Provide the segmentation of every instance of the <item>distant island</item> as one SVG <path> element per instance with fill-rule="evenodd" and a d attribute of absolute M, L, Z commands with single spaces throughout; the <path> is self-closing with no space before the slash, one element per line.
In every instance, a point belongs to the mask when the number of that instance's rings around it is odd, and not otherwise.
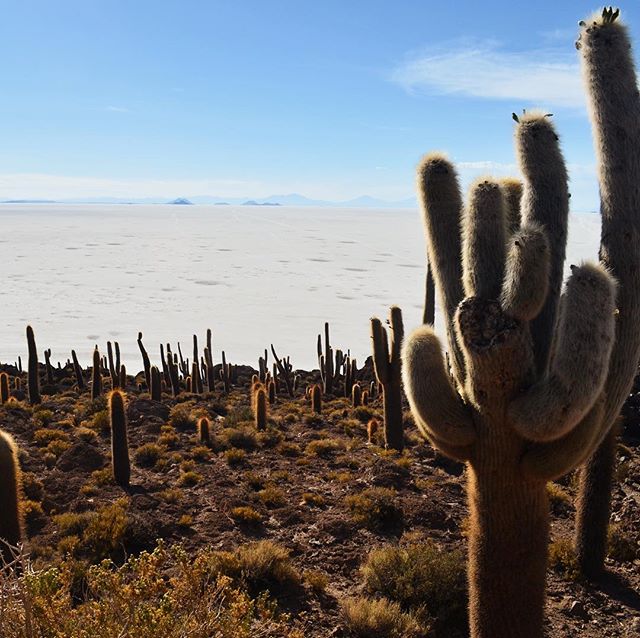
<path fill-rule="evenodd" d="M 168 202 L 168 204 L 173 205 L 193 205 L 193 202 L 185 198 L 178 198 Z"/>
<path fill-rule="evenodd" d="M 249 200 L 242 203 L 243 206 L 280 206 L 281 204 L 277 202 L 264 202 L 260 203 L 256 201 L 252 200 Z"/>

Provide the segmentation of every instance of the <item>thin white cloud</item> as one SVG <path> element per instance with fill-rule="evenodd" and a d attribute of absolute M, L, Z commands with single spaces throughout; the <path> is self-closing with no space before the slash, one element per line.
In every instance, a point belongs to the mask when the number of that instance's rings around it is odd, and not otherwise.
<path fill-rule="evenodd" d="M 449 46 L 428 50 L 409 58 L 392 72 L 392 80 L 411 92 L 420 91 L 436 94 L 454 95 L 516 102 L 514 110 L 523 103 L 527 106 L 585 108 L 585 102 L 579 65 L 574 55 L 552 49 L 541 49 L 522 52 L 503 51 L 493 42 L 456 43 Z"/>
<path fill-rule="evenodd" d="M 111 105 L 105 107 L 105 110 L 112 112 L 124 113 L 129 112 L 129 109 L 122 107 L 115 106 Z"/>

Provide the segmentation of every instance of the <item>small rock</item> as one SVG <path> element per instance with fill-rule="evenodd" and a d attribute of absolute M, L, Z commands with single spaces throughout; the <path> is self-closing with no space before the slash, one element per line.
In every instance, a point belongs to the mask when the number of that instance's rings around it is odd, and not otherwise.
<path fill-rule="evenodd" d="M 590 617 L 589 616 L 582 602 L 578 600 L 573 600 L 569 606 L 568 613 L 570 616 L 580 618 L 586 620 Z"/>

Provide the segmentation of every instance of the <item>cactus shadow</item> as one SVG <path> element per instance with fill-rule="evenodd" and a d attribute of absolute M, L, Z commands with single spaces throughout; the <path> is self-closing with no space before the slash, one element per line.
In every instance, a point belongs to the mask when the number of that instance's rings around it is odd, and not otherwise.
<path fill-rule="evenodd" d="M 619 574 L 613 572 L 607 571 L 598 582 L 597 586 L 600 591 L 604 593 L 610 598 L 617 601 L 631 610 L 640 611 L 640 594 L 632 588 L 626 578 Z"/>

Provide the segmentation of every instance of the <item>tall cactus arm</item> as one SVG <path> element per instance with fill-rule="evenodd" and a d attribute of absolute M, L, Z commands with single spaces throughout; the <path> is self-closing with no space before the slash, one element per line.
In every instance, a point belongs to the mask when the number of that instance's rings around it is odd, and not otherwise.
<path fill-rule="evenodd" d="M 405 341 L 402 354 L 403 366 L 403 382 L 412 412 L 419 428 L 425 436 L 436 443 L 440 441 L 449 446 L 469 446 L 475 441 L 476 434 L 470 410 L 465 406 L 452 386 L 444 365 L 440 343 L 432 329 L 427 326 L 420 326 Z"/>
<path fill-rule="evenodd" d="M 496 180 L 480 179 L 471 186 L 468 201 L 464 215 L 462 245 L 463 275 L 464 291 L 466 296 L 476 296 L 495 300 L 500 294 L 504 273 L 506 240 L 504 204 L 503 192 Z"/>
<path fill-rule="evenodd" d="M 522 321 L 530 321 L 537 316 L 544 304 L 548 291 L 550 254 L 547 236 L 543 229 L 535 223 L 528 223 L 513 233 L 509 239 L 504 279 L 500 301 L 504 312 Z"/>
<path fill-rule="evenodd" d="M 604 408 L 604 398 L 600 397 L 589 412 L 576 427 L 563 437 L 552 442 L 534 443 L 527 449 L 522 458 L 521 463 L 523 470 L 531 477 L 547 481 L 557 479 L 571 471 L 580 465 L 590 456 L 601 440 Z"/>
<path fill-rule="evenodd" d="M 614 320 L 616 283 L 605 269 L 598 265 L 585 264 L 579 267 L 572 265 L 572 273 L 562 300 L 563 304 L 555 349 L 549 372 L 523 394 L 512 402 L 509 408 L 509 415 L 517 432 L 527 439 L 535 441 L 548 441 L 560 438 L 569 433 L 588 412 L 597 399 L 605 384 L 614 338 Z"/>
<path fill-rule="evenodd" d="M 401 308 L 397 306 L 392 306 L 390 309 L 389 323 L 391 332 L 391 340 L 389 356 L 391 366 L 400 366 L 401 358 L 401 349 L 404 336 L 404 328 Z"/>
<path fill-rule="evenodd" d="M 515 132 L 516 150 L 524 179 L 522 202 L 522 224 L 534 222 L 542 226 L 546 231 L 550 248 L 550 268 L 548 293 L 543 308 L 531 324 L 531 329 L 537 370 L 539 374 L 544 374 L 547 368 L 563 278 L 563 269 L 567 236 L 568 208 L 569 199 L 566 168 L 560 148 L 557 134 L 549 117 L 540 113 L 529 113 L 519 117 Z"/>
<path fill-rule="evenodd" d="M 381 321 L 377 318 L 371 318 L 371 337 L 373 341 L 373 357 L 375 372 L 378 382 L 384 384 L 389 382 L 391 377 L 388 344 L 388 339 L 386 329 L 382 326 Z"/>
<path fill-rule="evenodd" d="M 616 342 L 612 353 L 606 389 L 605 421 L 611 426 L 617 416 L 631 388 L 640 355 L 640 331 L 638 321 L 640 310 L 640 168 L 640 100 L 630 41 L 626 26 L 617 20 L 618 12 L 605 10 L 602 15 L 583 23 L 578 45 L 580 49 L 587 92 L 599 173 L 602 224 L 600 258 L 619 283 L 617 303 L 619 311 L 616 328 Z"/>
<path fill-rule="evenodd" d="M 516 178 L 509 177 L 501 179 L 499 183 L 504 195 L 506 225 L 508 234 L 512 234 L 520 228 L 521 222 L 521 203 L 523 188 L 522 182 Z"/>
<path fill-rule="evenodd" d="M 452 367 L 457 380 L 462 386 L 465 377 L 464 358 L 455 338 L 454 317 L 457 306 L 463 297 L 462 280 L 460 227 L 462 204 L 457 175 L 453 166 L 442 154 L 434 153 L 425 156 L 419 164 L 417 174 L 419 200 L 421 205 L 427 246 L 428 260 L 432 269 L 444 316 Z"/>

